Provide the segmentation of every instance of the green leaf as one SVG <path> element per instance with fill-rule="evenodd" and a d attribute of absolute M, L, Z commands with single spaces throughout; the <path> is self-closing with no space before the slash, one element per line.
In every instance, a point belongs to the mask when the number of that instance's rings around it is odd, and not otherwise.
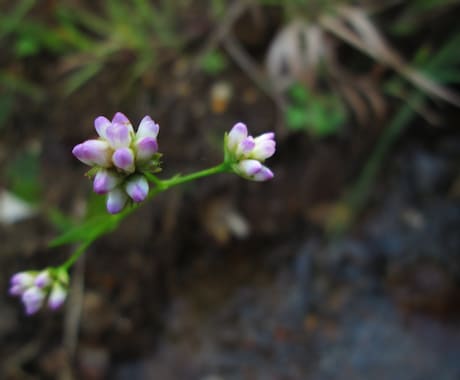
<path fill-rule="evenodd" d="M 300 84 L 295 84 L 289 89 L 289 93 L 292 103 L 287 109 L 285 113 L 285 118 L 287 127 L 293 130 L 305 130 L 318 137 L 324 137 L 338 132 L 341 126 L 345 122 L 347 115 L 345 109 L 339 97 L 335 94 L 315 95 L 311 94 L 308 89 Z"/>
<path fill-rule="evenodd" d="M 76 71 L 68 80 L 66 84 L 65 93 L 68 95 L 70 95 L 81 87 L 97 74 L 103 67 L 103 63 L 99 62 L 92 62 L 86 66 Z"/>
<path fill-rule="evenodd" d="M 203 56 L 200 61 L 200 66 L 203 71 L 211 75 L 218 75 L 222 73 L 226 68 L 228 66 L 228 62 L 226 58 L 223 54 L 218 51 L 212 50 Z"/>
<path fill-rule="evenodd" d="M 47 216 L 50 221 L 58 230 L 62 231 L 66 231 L 74 227 L 75 225 L 74 221 L 59 210 L 60 209 L 53 208 L 48 212 Z"/>
<path fill-rule="evenodd" d="M 285 115 L 286 123 L 288 128 L 292 130 L 305 130 L 308 122 L 308 116 L 303 108 L 295 107 L 292 106 L 287 108 Z"/>
<path fill-rule="evenodd" d="M 117 227 L 119 219 L 115 216 L 105 214 L 103 215 L 94 216 L 82 224 L 69 230 L 52 240 L 49 244 L 50 247 L 55 247 L 66 244 L 89 241 L 101 235 L 109 232 L 113 230 Z"/>
<path fill-rule="evenodd" d="M 311 96 L 307 88 L 299 83 L 295 83 L 289 88 L 288 93 L 293 102 L 298 105 L 307 105 L 311 98 Z"/>
<path fill-rule="evenodd" d="M 24 36 L 17 40 L 15 47 L 15 52 L 16 56 L 20 57 L 24 57 L 36 55 L 39 51 L 40 49 L 40 45 L 38 41 L 30 35 L 24 35 Z"/>
<path fill-rule="evenodd" d="M 34 0 L 23 0 L 18 2 L 17 6 L 9 13 L 5 15 L 0 15 L 0 38 L 2 38 L 13 31 L 16 30 L 29 10 L 35 5 L 36 1 Z"/>

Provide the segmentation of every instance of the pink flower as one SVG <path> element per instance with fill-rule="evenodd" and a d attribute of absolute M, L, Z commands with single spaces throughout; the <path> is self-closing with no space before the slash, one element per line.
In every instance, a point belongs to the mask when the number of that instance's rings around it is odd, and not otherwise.
<path fill-rule="evenodd" d="M 107 200 L 106 205 L 109 212 L 113 214 L 122 211 L 130 197 L 135 203 L 144 200 L 148 194 L 149 187 L 146 178 L 141 174 L 145 169 L 151 170 L 153 165 L 157 165 L 158 140 L 159 125 L 152 120 L 150 116 L 146 116 L 142 119 L 136 133 L 128 118 L 118 111 L 111 120 L 103 116 L 97 117 L 93 123 L 99 139 L 88 140 L 74 147 L 72 152 L 80 161 L 96 169 L 89 172 L 95 175 L 93 182 L 93 190 L 99 194 L 107 194 Z"/>
<path fill-rule="evenodd" d="M 27 314 L 30 315 L 34 314 L 40 310 L 47 299 L 48 306 L 54 310 L 61 306 L 65 299 L 67 293 L 68 279 L 68 273 L 64 270 L 53 270 L 49 268 L 40 272 L 30 271 L 17 273 L 11 278 L 10 285 L 10 295 L 20 297 L 24 305 Z"/>
<path fill-rule="evenodd" d="M 127 193 L 135 203 L 141 202 L 147 197 L 149 189 L 148 183 L 144 176 L 139 176 L 134 177 L 127 182 L 125 188 Z"/>
<path fill-rule="evenodd" d="M 273 178 L 274 174 L 270 169 L 262 164 L 266 159 L 270 157 L 275 153 L 276 147 L 275 136 L 273 132 L 265 133 L 255 138 L 249 135 L 245 124 L 240 122 L 235 124 L 226 137 L 225 145 L 227 161 L 229 160 L 235 173 L 247 179 L 258 181 L 265 181 Z"/>

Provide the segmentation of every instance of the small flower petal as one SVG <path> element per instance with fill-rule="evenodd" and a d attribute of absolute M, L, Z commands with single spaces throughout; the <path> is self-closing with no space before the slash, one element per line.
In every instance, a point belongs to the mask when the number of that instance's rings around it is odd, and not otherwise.
<path fill-rule="evenodd" d="M 159 132 L 159 125 L 152 120 L 150 116 L 146 115 L 141 121 L 138 128 L 136 135 L 137 140 L 147 137 L 156 138 Z"/>
<path fill-rule="evenodd" d="M 243 155 L 244 156 L 248 155 L 254 148 L 255 146 L 255 142 L 252 136 L 248 136 L 239 143 L 236 150 L 236 155 L 239 156 Z"/>
<path fill-rule="evenodd" d="M 59 284 L 55 284 L 53 287 L 48 300 L 48 306 L 50 309 L 55 310 L 61 307 L 65 300 L 67 296 L 67 292 L 65 288 Z"/>
<path fill-rule="evenodd" d="M 132 137 L 131 134 L 132 126 L 130 129 L 128 125 L 120 123 L 113 123 L 107 127 L 106 132 L 106 138 L 111 147 L 115 149 L 126 147 L 130 145 Z"/>
<path fill-rule="evenodd" d="M 99 140 L 88 140 L 80 144 L 79 144 L 73 148 L 72 152 L 77 159 L 90 166 L 97 165 L 104 167 L 108 167 L 111 162 L 110 152 L 110 148 L 107 142 Z"/>
<path fill-rule="evenodd" d="M 114 188 L 119 184 L 121 180 L 119 176 L 115 173 L 108 170 L 102 169 L 98 171 L 94 179 L 93 186 L 93 190 L 98 194 L 105 194 Z"/>
<path fill-rule="evenodd" d="M 258 136 L 254 139 L 256 143 L 267 140 L 272 140 L 274 141 L 275 134 L 272 132 L 269 132 L 262 134 Z"/>
<path fill-rule="evenodd" d="M 108 195 L 106 205 L 108 212 L 112 214 L 116 214 L 120 212 L 124 207 L 128 199 L 128 198 L 127 194 L 118 187 L 109 192 Z"/>
<path fill-rule="evenodd" d="M 158 144 L 156 138 L 150 137 L 144 137 L 137 141 L 135 145 L 136 151 L 136 161 L 142 163 L 143 163 L 151 159 L 158 150 Z"/>
<path fill-rule="evenodd" d="M 111 123 L 107 118 L 103 116 L 100 116 L 95 119 L 94 124 L 96 130 L 98 134 L 101 138 L 106 139 L 107 137 L 106 132 L 107 128 L 111 125 Z"/>
<path fill-rule="evenodd" d="M 257 142 L 257 138 L 255 139 L 256 143 L 255 146 L 251 152 L 250 151 L 249 157 L 262 161 L 272 156 L 275 152 L 276 148 L 276 144 L 274 140 L 268 140 L 270 139 L 262 140 L 258 140 Z"/>
<path fill-rule="evenodd" d="M 238 163 L 237 168 L 237 172 L 245 177 L 249 178 L 255 175 L 255 174 L 261 170 L 262 166 L 262 164 L 257 160 L 243 160 Z"/>
<path fill-rule="evenodd" d="M 115 124 L 123 124 L 127 126 L 131 126 L 131 123 L 127 116 L 120 112 L 116 112 L 112 120 L 112 123 Z"/>
<path fill-rule="evenodd" d="M 144 176 L 136 176 L 127 182 L 125 187 L 127 194 L 131 197 L 134 202 L 142 202 L 146 197 L 148 195 L 149 187 L 148 183 Z"/>
<path fill-rule="evenodd" d="M 44 299 L 46 295 L 42 289 L 35 287 L 30 287 L 22 296 L 22 300 L 24 305 L 26 309 L 26 313 L 29 315 L 36 313 L 41 307 L 43 303 Z"/>
<path fill-rule="evenodd" d="M 251 179 L 255 181 L 266 181 L 272 179 L 274 176 L 273 172 L 268 168 L 266 166 L 262 166 L 261 170 L 256 173 Z"/>
<path fill-rule="evenodd" d="M 11 280 L 10 281 L 11 285 L 18 285 L 24 287 L 28 287 L 33 285 L 34 283 L 35 275 L 32 274 L 28 272 L 19 272 L 12 276 Z"/>
<path fill-rule="evenodd" d="M 12 296 L 18 296 L 23 294 L 26 289 L 21 286 L 22 285 L 15 284 L 13 285 L 11 285 L 9 289 L 9 294 Z"/>
<path fill-rule="evenodd" d="M 229 151 L 234 151 L 240 143 L 242 141 L 248 136 L 248 133 L 246 125 L 240 122 L 240 123 L 235 124 L 231 130 L 230 131 L 227 138 L 227 147 Z"/>
<path fill-rule="evenodd" d="M 116 167 L 126 172 L 130 173 L 134 172 L 135 169 L 134 164 L 134 155 L 131 149 L 127 148 L 120 148 L 115 151 L 112 157 L 112 161 Z"/>
<path fill-rule="evenodd" d="M 44 288 L 50 284 L 51 282 L 51 278 L 50 274 L 48 270 L 47 270 L 40 272 L 36 277 L 34 283 L 38 288 Z"/>
<path fill-rule="evenodd" d="M 268 168 L 260 163 L 260 161 L 251 159 L 249 160 L 243 160 L 238 163 L 235 168 L 235 172 L 245 178 L 250 180 L 257 181 L 265 181 L 271 179 L 274 175 L 272 171 Z"/>

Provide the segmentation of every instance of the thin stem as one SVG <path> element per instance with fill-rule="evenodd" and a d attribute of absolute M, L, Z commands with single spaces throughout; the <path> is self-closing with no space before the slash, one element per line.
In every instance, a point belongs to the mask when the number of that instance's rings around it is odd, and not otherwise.
<path fill-rule="evenodd" d="M 161 183 L 165 190 L 173 186 L 174 186 L 195 180 L 196 179 L 219 173 L 229 172 L 231 170 L 230 166 L 226 161 L 220 164 L 213 167 L 196 172 L 187 175 L 181 176 L 182 175 L 172 177 L 172 178 L 166 180 L 162 180 Z"/>
<path fill-rule="evenodd" d="M 63 264 L 58 268 L 63 269 L 67 271 L 79 258 L 87 249 L 92 243 L 96 238 L 97 237 L 94 237 L 84 242 L 74 251 L 69 259 Z"/>
<path fill-rule="evenodd" d="M 228 162 L 224 162 L 216 166 L 183 176 L 178 175 L 166 180 L 161 180 L 151 173 L 143 173 L 149 181 L 155 184 L 155 187 L 149 192 L 148 199 L 155 197 L 159 193 L 163 192 L 171 187 L 211 175 L 231 171 L 231 166 Z M 112 223 L 107 223 L 101 228 L 93 231 L 93 233 L 84 240 L 81 243 L 65 263 L 58 267 L 59 268 L 67 271 L 79 258 L 95 240 L 106 233 L 115 229 L 123 219 L 135 211 L 140 205 L 135 204 L 128 208 L 127 208 L 119 214 L 111 216 L 112 220 Z"/>

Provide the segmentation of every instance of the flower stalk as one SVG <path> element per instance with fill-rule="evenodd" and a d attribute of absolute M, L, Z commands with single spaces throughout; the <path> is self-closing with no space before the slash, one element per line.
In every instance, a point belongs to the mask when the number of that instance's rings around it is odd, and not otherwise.
<path fill-rule="evenodd" d="M 232 172 L 244 178 L 255 181 L 265 181 L 273 178 L 273 172 L 262 163 L 275 153 L 274 133 L 266 133 L 254 138 L 248 134 L 246 126 L 238 122 L 224 138 L 224 161 L 215 166 L 185 175 L 176 175 L 168 179 L 160 179 L 154 174 L 160 170 L 160 156 L 157 138 L 160 127 L 148 115 L 143 118 L 135 132 L 129 119 L 121 113 L 116 113 L 111 121 L 102 116 L 96 118 L 94 125 L 99 137 L 79 144 L 72 151 L 76 158 L 85 164 L 91 166 L 87 176 L 93 179 L 93 190 L 98 194 L 105 195 L 107 211 L 112 215 L 96 216 L 53 240 L 49 245 L 56 246 L 68 243 L 77 243 L 77 247 L 63 264 L 41 271 L 30 271 L 17 273 L 11 278 L 10 295 L 21 297 L 28 315 L 37 313 L 46 303 L 50 309 L 55 310 L 61 306 L 67 297 L 69 278 L 69 271 L 78 259 L 86 252 L 93 242 L 103 235 L 118 228 L 120 222 L 137 209 L 143 201 L 151 199 L 160 193 L 173 187 L 212 175 Z"/>

